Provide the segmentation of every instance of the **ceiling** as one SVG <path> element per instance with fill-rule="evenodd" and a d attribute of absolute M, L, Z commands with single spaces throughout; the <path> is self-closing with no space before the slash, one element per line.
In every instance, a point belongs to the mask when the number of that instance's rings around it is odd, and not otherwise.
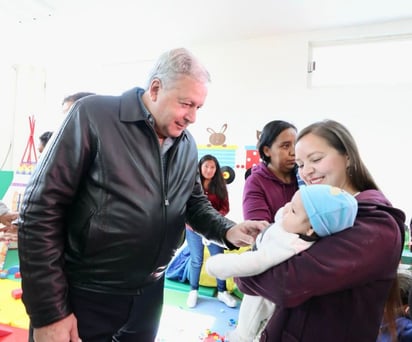
<path fill-rule="evenodd" d="M 132 46 L 142 52 L 154 46 L 166 46 L 191 45 L 253 38 L 291 32 L 336 28 L 356 25 L 380 23 L 397 20 L 412 18 L 412 0 L 406 0 L 239 0 L 210 0 L 206 1 L 186 0 L 47 0 L 0 0 L 0 27 L 3 39 L 23 54 L 28 55 L 35 55 L 42 51 L 55 56 L 56 50 L 66 50 L 68 54 L 75 47 L 93 47 L 103 53 L 107 49 L 122 49 Z"/>

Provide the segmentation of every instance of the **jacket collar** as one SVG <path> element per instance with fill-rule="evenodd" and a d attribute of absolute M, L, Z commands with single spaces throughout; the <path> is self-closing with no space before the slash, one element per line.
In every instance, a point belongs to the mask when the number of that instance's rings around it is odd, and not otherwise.
<path fill-rule="evenodd" d="M 144 92 L 144 89 L 136 87 L 129 90 L 123 93 L 120 98 L 120 120 L 126 122 L 134 122 L 148 119 L 149 112 L 145 107 L 141 98 Z"/>
<path fill-rule="evenodd" d="M 120 121 L 125 122 L 135 122 L 148 120 L 151 121 L 150 116 L 152 115 L 145 106 L 142 100 L 142 96 L 145 91 L 143 88 L 135 87 L 123 93 L 120 98 Z M 186 130 L 182 133 L 181 137 L 186 137 L 187 135 Z M 155 123 L 151 122 L 149 123 L 152 125 Z"/>

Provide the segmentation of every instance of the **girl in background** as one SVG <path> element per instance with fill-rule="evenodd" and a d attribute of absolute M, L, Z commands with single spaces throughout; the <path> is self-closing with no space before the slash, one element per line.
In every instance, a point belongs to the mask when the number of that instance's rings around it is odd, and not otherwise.
<path fill-rule="evenodd" d="M 228 193 L 226 183 L 223 177 L 218 160 L 213 156 L 208 154 L 202 157 L 198 163 L 198 167 L 202 185 L 205 195 L 207 196 L 213 207 L 223 215 L 226 215 L 229 211 L 229 204 Z M 191 290 L 187 299 L 187 307 L 194 308 L 197 304 L 199 284 L 200 275 L 203 262 L 204 252 L 204 242 L 207 246 L 211 256 L 219 253 L 223 253 L 224 248 L 213 243 L 209 243 L 198 234 L 193 231 L 190 226 L 186 226 L 186 239 L 190 252 L 190 268 L 189 277 Z M 226 287 L 226 281 L 217 279 L 218 299 L 230 307 L 236 307 L 237 303 L 236 299 L 229 294 Z"/>
<path fill-rule="evenodd" d="M 38 149 L 39 153 L 42 153 L 44 149 L 51 137 L 53 133 L 54 132 L 49 131 L 45 131 L 39 138 L 39 142 Z"/>

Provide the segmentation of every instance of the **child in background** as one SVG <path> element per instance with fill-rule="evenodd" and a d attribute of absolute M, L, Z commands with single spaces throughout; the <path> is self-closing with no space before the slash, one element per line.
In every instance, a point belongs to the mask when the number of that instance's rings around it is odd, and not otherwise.
<path fill-rule="evenodd" d="M 39 142 L 38 149 L 39 153 L 42 153 L 44 149 L 47 144 L 53 133 L 54 132 L 49 131 L 45 131 L 39 138 Z"/>
<path fill-rule="evenodd" d="M 399 272 L 396 280 L 395 280 L 393 285 L 399 290 L 397 291 L 391 291 L 386 303 L 383 320 L 377 340 L 377 342 L 407 342 L 412 341 L 412 324 L 410 308 L 412 301 L 411 288 L 412 290 L 412 275 Z M 411 302 L 409 302 L 409 298 L 411 298 Z"/>
<path fill-rule="evenodd" d="M 221 254 L 210 257 L 206 263 L 206 270 L 210 275 L 221 279 L 225 279 L 233 276 L 240 277 L 258 274 L 273 266 L 278 264 L 310 247 L 318 238 L 337 233 L 353 225 L 357 212 L 357 201 L 353 196 L 339 188 L 322 184 L 305 186 L 296 192 L 291 201 L 277 212 L 274 223 L 256 239 L 257 250 L 249 251 L 239 254 Z M 259 296 L 244 295 L 239 312 L 238 324 L 235 330 L 228 333 L 228 341 L 233 342 L 253 341 L 257 338 L 275 309 L 275 304 Z"/>

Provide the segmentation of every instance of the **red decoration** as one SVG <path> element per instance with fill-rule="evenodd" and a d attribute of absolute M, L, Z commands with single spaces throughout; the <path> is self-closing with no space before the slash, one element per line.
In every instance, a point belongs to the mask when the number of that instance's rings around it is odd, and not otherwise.
<path fill-rule="evenodd" d="M 31 116 L 30 118 L 29 116 L 30 133 L 28 141 L 20 163 L 19 169 L 19 173 L 27 174 L 31 174 L 35 165 L 36 165 L 37 161 L 36 147 L 35 146 L 34 139 L 35 121 L 34 116 Z"/>

